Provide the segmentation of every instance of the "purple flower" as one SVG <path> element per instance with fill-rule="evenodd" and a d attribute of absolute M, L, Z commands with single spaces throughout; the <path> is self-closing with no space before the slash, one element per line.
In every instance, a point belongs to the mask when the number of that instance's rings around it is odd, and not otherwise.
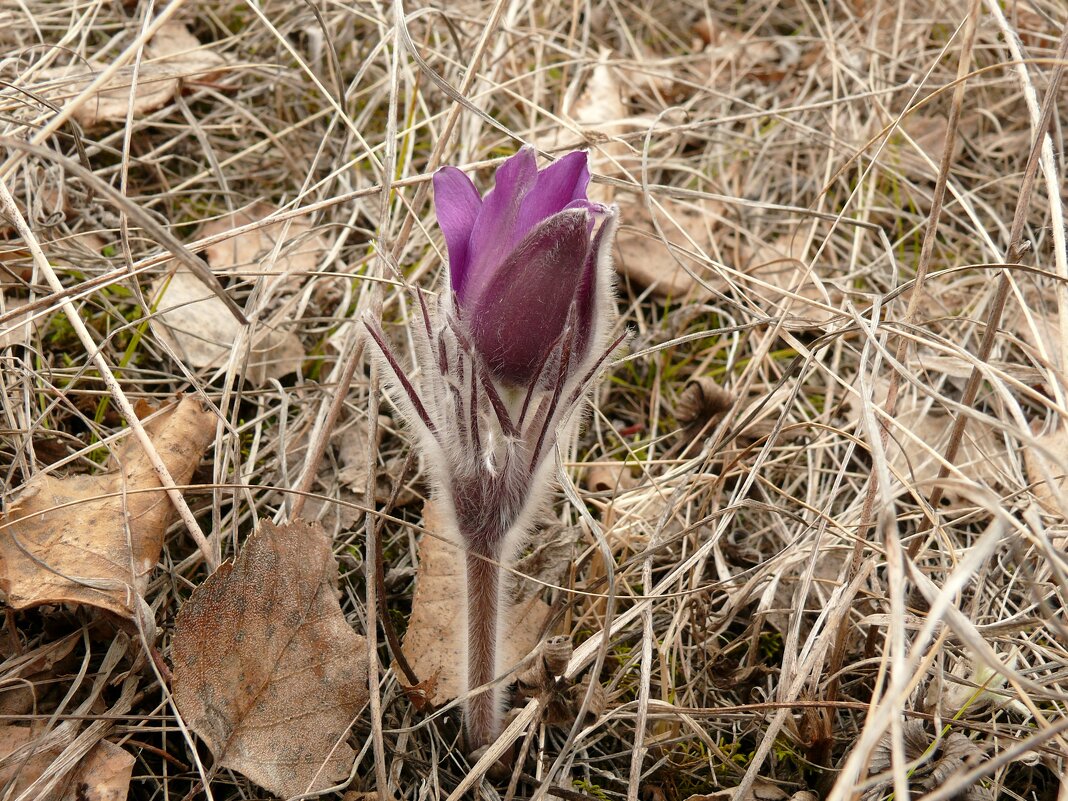
<path fill-rule="evenodd" d="M 434 175 L 435 205 L 448 250 L 450 282 L 461 317 L 467 320 L 473 342 L 496 379 L 524 387 L 538 378 L 539 368 L 574 314 L 576 328 L 573 357 L 580 361 L 588 351 L 598 315 L 597 302 L 606 303 L 609 292 L 597 292 L 598 264 L 606 261 L 614 222 L 614 211 L 587 200 L 586 191 L 590 178 L 585 151 L 571 152 L 539 172 L 532 149 L 523 148 L 496 171 L 495 186 L 483 199 L 467 175 L 454 167 L 444 167 Z M 603 220 L 595 234 L 597 220 Z"/>
<path fill-rule="evenodd" d="M 419 318 L 409 330 L 415 346 L 413 371 L 402 367 L 375 321 L 365 321 L 392 375 L 392 398 L 419 438 L 435 497 L 457 542 L 463 546 L 466 565 L 467 682 L 469 691 L 490 683 L 508 667 L 500 664 L 498 643 L 503 580 L 500 566 L 513 560 L 538 510 L 548 497 L 555 460 L 548 458 L 560 440 L 567 442 L 601 366 L 623 337 L 606 342 L 613 312 L 610 252 L 617 216 L 617 209 L 588 202 L 585 190 L 590 179 L 585 152 L 572 152 L 539 172 L 532 149 L 524 148 L 497 169 L 495 187 L 483 198 L 465 174 L 448 166 L 434 176 L 436 209 L 449 254 L 448 280 L 433 311 L 418 292 Z M 499 733 L 501 686 L 495 682 L 492 691 L 471 694 L 464 719 L 473 745 L 484 745 Z"/>

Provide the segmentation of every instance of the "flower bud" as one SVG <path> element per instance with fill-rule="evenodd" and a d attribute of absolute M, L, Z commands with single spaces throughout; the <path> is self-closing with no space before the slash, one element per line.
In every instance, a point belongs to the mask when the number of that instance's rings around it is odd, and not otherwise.
<path fill-rule="evenodd" d="M 589 353 L 599 319 L 608 313 L 607 287 L 597 280 L 607 262 L 614 233 L 615 210 L 589 202 L 586 196 L 589 175 L 586 152 L 572 152 L 539 172 L 531 148 L 523 148 L 497 170 L 494 188 L 483 199 L 465 174 L 449 166 L 435 174 L 435 204 L 448 249 L 450 282 L 460 318 L 465 321 L 474 344 L 496 380 L 526 388 L 538 380 L 546 358 L 573 319 L 572 365 L 580 366 Z"/>

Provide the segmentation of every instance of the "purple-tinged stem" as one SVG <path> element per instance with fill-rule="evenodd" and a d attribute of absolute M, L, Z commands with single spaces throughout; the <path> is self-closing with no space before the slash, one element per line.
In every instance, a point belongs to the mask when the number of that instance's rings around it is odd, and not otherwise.
<path fill-rule="evenodd" d="M 492 553 L 494 546 L 480 547 L 470 544 L 466 556 L 467 587 L 468 659 L 468 690 L 490 683 L 496 676 L 499 591 L 499 553 Z M 471 748 L 477 748 L 492 742 L 498 734 L 501 719 L 497 687 L 479 693 L 468 698 L 465 719 Z"/>

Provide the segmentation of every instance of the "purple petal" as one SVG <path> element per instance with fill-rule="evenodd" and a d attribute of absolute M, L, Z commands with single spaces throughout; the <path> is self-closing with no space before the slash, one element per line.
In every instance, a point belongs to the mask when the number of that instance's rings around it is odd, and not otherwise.
<path fill-rule="evenodd" d="M 536 378 L 535 373 L 546 351 L 563 330 L 581 280 L 589 246 L 589 213 L 583 210 L 572 210 L 556 214 L 535 227 L 507 258 L 483 292 L 474 313 L 470 318 L 472 335 L 477 348 L 496 377 L 524 387 Z"/>
<path fill-rule="evenodd" d="M 473 228 L 482 205 L 482 200 L 476 188 L 467 175 L 455 167 L 447 166 L 437 171 L 433 178 L 435 206 L 439 225 L 445 237 L 449 260 L 449 271 L 452 288 L 458 293 L 465 282 L 469 260 L 469 245 Z"/>
<path fill-rule="evenodd" d="M 467 271 L 462 287 L 457 290 L 457 296 L 463 305 L 475 304 L 513 246 L 513 233 L 523 199 L 534 186 L 537 176 L 536 160 L 532 148 L 524 147 L 500 166 L 495 174 L 495 187 L 486 196 L 474 225 L 469 247 Z"/>
<path fill-rule="evenodd" d="M 535 187 L 523 200 L 513 237 L 516 242 L 527 234 L 533 227 L 543 220 L 567 207 L 574 201 L 586 201 L 586 191 L 590 178 L 586 151 L 575 151 L 566 155 L 539 172 Z"/>

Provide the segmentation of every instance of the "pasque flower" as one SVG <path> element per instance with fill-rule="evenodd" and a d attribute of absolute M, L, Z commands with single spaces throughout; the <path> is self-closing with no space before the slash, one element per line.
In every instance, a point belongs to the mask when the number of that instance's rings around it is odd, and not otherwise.
<path fill-rule="evenodd" d="M 483 197 L 462 171 L 446 166 L 434 176 L 435 206 L 448 251 L 448 280 L 432 312 L 421 293 L 417 294 L 419 317 L 412 326 L 415 370 L 404 370 L 374 321 L 366 322 L 392 373 L 393 399 L 419 436 L 436 499 L 466 556 L 467 685 L 470 691 L 494 681 L 503 666 L 498 664 L 503 566 L 513 560 L 538 509 L 546 502 L 557 441 L 567 439 L 602 364 L 623 338 L 606 341 L 614 309 L 610 255 L 618 210 L 590 202 L 585 193 L 590 178 L 585 152 L 572 152 L 539 171 L 532 149 L 524 148 L 497 169 L 494 188 Z M 465 720 L 472 746 L 484 745 L 499 733 L 499 681 L 490 689 L 469 695 Z"/>

